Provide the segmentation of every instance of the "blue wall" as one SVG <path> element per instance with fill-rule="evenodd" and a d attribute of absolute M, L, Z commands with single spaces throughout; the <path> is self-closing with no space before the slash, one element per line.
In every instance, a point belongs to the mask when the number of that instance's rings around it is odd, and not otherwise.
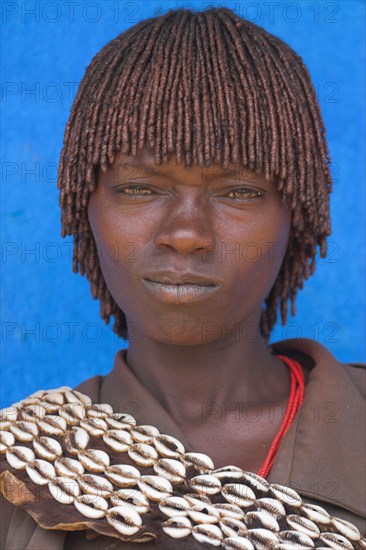
<path fill-rule="evenodd" d="M 63 384 L 73 385 L 96 373 L 106 373 L 112 368 L 115 351 L 125 346 L 99 318 L 99 303 L 91 298 L 88 280 L 71 272 L 71 239 L 61 239 L 56 170 L 66 122 L 77 85 L 93 55 L 112 38 L 141 19 L 159 14 L 171 7 L 205 8 L 208 3 L 195 1 L 83 1 L 67 3 L 59 1 L 2 2 L 2 46 L 4 51 L 2 73 L 2 257 L 2 320 L 1 405 L 17 400 L 40 388 L 54 387 Z M 315 276 L 308 281 L 298 296 L 296 317 L 290 317 L 287 327 L 275 327 L 273 340 L 300 336 L 314 338 L 327 346 L 343 362 L 365 360 L 364 240 L 363 234 L 365 201 L 364 124 L 365 3 L 361 0 L 342 1 L 212 2 L 218 6 L 223 4 L 282 38 L 302 56 L 317 87 L 333 161 L 334 191 L 332 198 L 333 234 L 330 238 L 330 256 L 318 263 Z"/>

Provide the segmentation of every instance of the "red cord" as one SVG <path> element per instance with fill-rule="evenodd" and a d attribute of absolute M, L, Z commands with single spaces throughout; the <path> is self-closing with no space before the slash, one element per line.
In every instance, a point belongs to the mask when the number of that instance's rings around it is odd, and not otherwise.
<path fill-rule="evenodd" d="M 275 356 L 283 361 L 290 369 L 291 379 L 291 384 L 290 395 L 285 414 L 278 431 L 271 445 L 268 453 L 262 465 L 257 473 L 261 477 L 266 478 L 270 471 L 282 439 L 288 430 L 294 419 L 303 401 L 305 389 L 305 383 L 303 371 L 301 366 L 297 361 L 289 359 L 288 357 L 279 354 Z"/>

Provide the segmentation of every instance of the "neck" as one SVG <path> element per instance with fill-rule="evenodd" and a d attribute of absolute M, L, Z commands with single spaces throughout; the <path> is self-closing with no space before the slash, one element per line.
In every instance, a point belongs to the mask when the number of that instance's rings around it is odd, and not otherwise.
<path fill-rule="evenodd" d="M 234 408 L 237 403 L 245 405 L 250 403 L 258 405 L 278 402 L 288 399 L 290 391 L 290 374 L 287 366 L 272 354 L 261 336 L 251 341 L 235 338 L 235 335 L 196 346 L 166 344 L 140 334 L 139 342 L 131 342 L 126 352 L 126 363 L 138 378 L 178 423 L 194 425 L 201 423 L 203 413 L 221 407 Z"/>

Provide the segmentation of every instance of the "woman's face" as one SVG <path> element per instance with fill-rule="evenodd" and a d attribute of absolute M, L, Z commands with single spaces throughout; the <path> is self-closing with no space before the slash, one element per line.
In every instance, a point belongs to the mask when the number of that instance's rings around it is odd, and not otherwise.
<path fill-rule="evenodd" d="M 143 149 L 137 159 L 119 152 L 110 170 L 99 173 L 98 185 L 89 198 L 88 215 L 97 246 L 102 271 L 107 285 L 115 301 L 126 315 L 130 341 L 137 341 L 142 334 L 160 342 L 185 345 L 195 345 L 224 338 L 239 327 L 245 327 L 245 332 L 237 335 L 253 340 L 258 337 L 258 325 L 263 302 L 272 288 L 286 251 L 292 215 L 275 186 L 253 171 L 232 165 L 225 171 L 218 166 L 185 168 L 175 163 L 175 158 L 171 155 L 167 164 L 155 165 L 153 155 Z M 208 281 L 198 281 L 202 286 L 175 283 L 191 282 L 195 275 Z M 179 281 L 172 279 L 171 273 L 184 278 Z M 158 280 L 171 284 L 167 286 L 152 281 Z"/>

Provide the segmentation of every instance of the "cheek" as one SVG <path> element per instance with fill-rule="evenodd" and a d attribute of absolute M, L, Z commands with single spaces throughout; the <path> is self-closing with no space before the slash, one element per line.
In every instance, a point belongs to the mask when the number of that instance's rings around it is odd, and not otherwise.
<path fill-rule="evenodd" d="M 117 209 L 113 207 L 101 191 L 96 191 L 90 198 L 88 208 L 89 223 L 90 223 L 98 251 L 98 255 L 103 273 L 108 269 L 116 268 L 116 264 L 121 264 L 128 263 L 129 257 L 137 247 L 136 238 L 136 225 L 129 223 L 128 219 L 122 218 Z"/>
<path fill-rule="evenodd" d="M 274 283 L 281 268 L 282 262 L 286 252 L 289 238 L 291 222 L 291 216 L 287 209 L 281 207 L 263 213 L 263 218 L 253 221 L 250 227 L 246 226 L 236 235 L 237 239 L 236 245 L 237 249 L 237 258 L 226 256 L 231 264 L 229 270 L 236 271 L 235 284 L 238 293 L 242 299 L 251 300 L 259 302 L 264 300 L 268 295 Z"/>
<path fill-rule="evenodd" d="M 222 222 L 219 231 L 222 236 L 228 237 L 228 249 L 235 248 L 239 248 L 240 259 L 244 264 L 249 263 L 258 264 L 258 267 L 265 263 L 269 265 L 281 263 L 287 247 L 289 236 L 291 221 L 291 215 L 287 208 L 273 201 L 260 211 L 253 213 L 245 219 L 230 220 L 221 218 Z"/>
<path fill-rule="evenodd" d="M 279 206 L 268 216 L 268 220 L 262 226 L 259 231 L 260 241 L 261 258 L 270 273 L 277 275 L 282 263 L 283 258 L 286 252 L 289 237 L 291 216 L 288 210 L 283 207 Z"/>
<path fill-rule="evenodd" d="M 124 265 L 123 255 L 128 253 L 121 239 L 124 235 L 122 229 L 113 214 L 113 210 L 107 202 L 100 190 L 96 190 L 90 197 L 88 207 L 88 213 L 89 221 L 93 234 L 97 249 L 100 267 L 108 288 L 113 295 L 116 281 L 120 281 L 126 271 L 117 266 Z M 128 235 L 125 240 L 128 242 Z"/>
<path fill-rule="evenodd" d="M 266 224 L 265 228 L 262 229 L 261 234 L 261 247 L 263 259 L 270 265 L 273 265 L 275 269 L 279 270 L 281 264 L 287 248 L 290 230 L 290 217 L 285 211 L 285 215 L 274 218 L 270 224 Z"/>

